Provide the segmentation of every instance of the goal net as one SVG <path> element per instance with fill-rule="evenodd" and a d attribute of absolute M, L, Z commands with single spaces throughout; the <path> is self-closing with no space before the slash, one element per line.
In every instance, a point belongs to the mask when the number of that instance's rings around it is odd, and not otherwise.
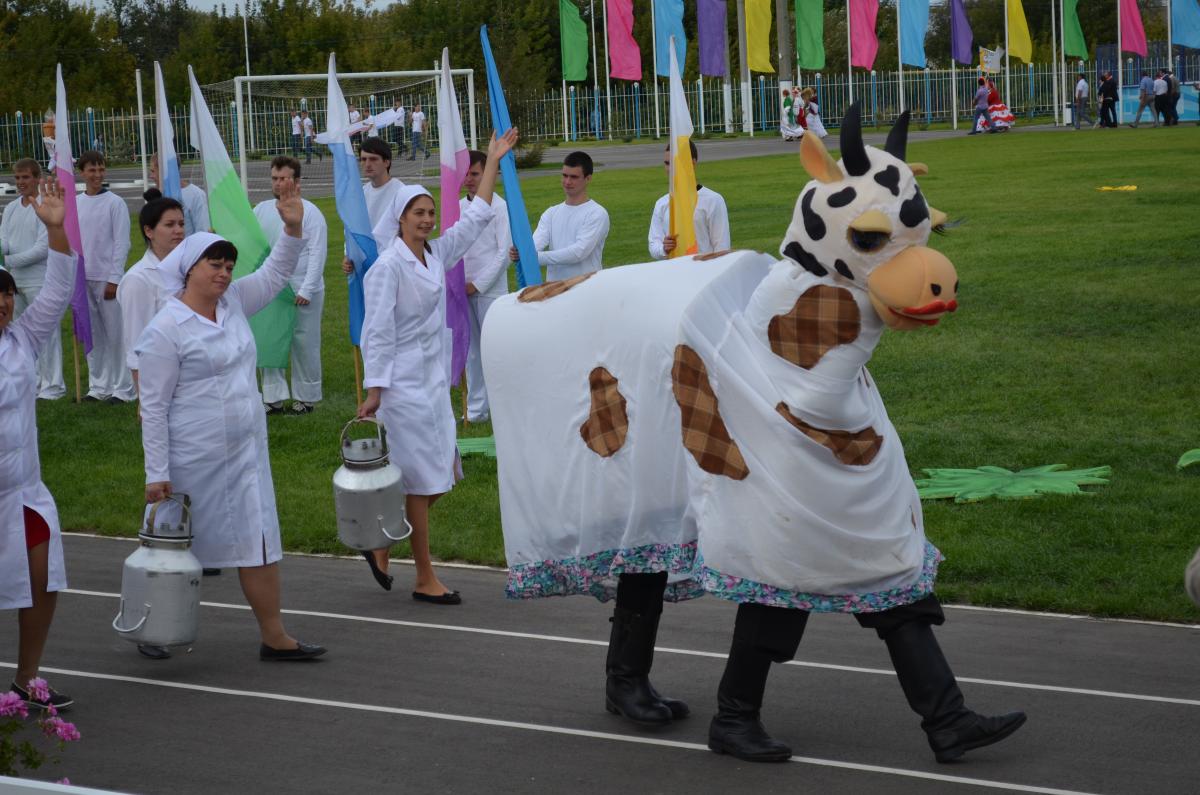
<path fill-rule="evenodd" d="M 294 136 L 293 118 L 300 119 L 302 110 L 312 119 L 314 136 L 327 130 L 327 74 L 240 77 L 202 87 L 202 91 L 253 204 L 271 197 L 269 160 L 281 153 L 297 157 L 302 165 L 303 194 L 310 199 L 333 195 L 332 163 L 326 145 Z M 435 185 L 438 177 L 437 85 L 441 78 L 440 70 L 339 74 L 338 81 L 348 105 L 365 119 L 402 106 L 405 110 L 404 125 L 394 124 L 354 136 L 356 146 L 369 135 L 387 142 L 393 151 L 391 174 L 405 181 Z M 474 81 L 471 69 L 451 70 L 466 140 L 473 148 L 477 145 Z M 419 105 L 425 116 L 423 142 L 429 153 L 413 150 L 412 113 Z"/>

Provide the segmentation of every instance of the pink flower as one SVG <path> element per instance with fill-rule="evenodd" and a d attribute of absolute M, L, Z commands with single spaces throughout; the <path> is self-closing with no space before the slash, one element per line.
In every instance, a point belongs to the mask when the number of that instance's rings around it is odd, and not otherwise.
<path fill-rule="evenodd" d="M 49 701 L 50 697 L 50 690 L 45 680 L 41 678 L 34 678 L 29 681 L 26 689 L 34 699 L 43 702 Z"/>
<path fill-rule="evenodd" d="M 57 717 L 48 717 L 42 723 L 42 728 L 47 737 L 54 737 L 63 742 L 71 742 L 79 740 L 81 735 L 74 725 Z"/>
<path fill-rule="evenodd" d="M 7 717 L 18 716 L 24 719 L 28 716 L 28 710 L 24 700 L 21 696 L 14 692 L 10 691 L 0 694 L 0 717 Z"/>
<path fill-rule="evenodd" d="M 70 786 L 71 784 L 70 779 L 65 777 L 55 782 L 56 784 Z"/>

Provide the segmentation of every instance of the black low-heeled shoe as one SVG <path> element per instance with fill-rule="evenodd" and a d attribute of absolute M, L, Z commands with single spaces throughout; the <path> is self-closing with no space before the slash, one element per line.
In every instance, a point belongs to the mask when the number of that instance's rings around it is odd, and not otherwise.
<path fill-rule="evenodd" d="M 440 605 L 459 605 L 463 602 L 459 591 L 451 591 L 438 595 L 432 595 L 414 591 L 412 594 L 412 598 L 417 601 Z"/>
<path fill-rule="evenodd" d="M 371 572 L 375 580 L 385 591 L 391 591 L 394 577 L 379 569 L 372 550 L 361 550 L 360 553 L 368 563 Z"/>
<path fill-rule="evenodd" d="M 327 649 L 319 645 L 297 641 L 298 645 L 295 649 L 276 649 L 264 644 L 260 644 L 260 661 L 297 661 L 310 660 L 325 654 Z"/>
<path fill-rule="evenodd" d="M 137 650 L 141 655 L 150 659 L 158 660 L 169 659 L 172 655 L 170 651 L 167 647 L 144 644 L 137 644 Z"/>

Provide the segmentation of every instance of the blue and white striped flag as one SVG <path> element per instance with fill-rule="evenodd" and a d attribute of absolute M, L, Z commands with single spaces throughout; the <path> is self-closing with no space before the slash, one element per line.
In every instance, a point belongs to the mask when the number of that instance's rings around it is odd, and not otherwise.
<path fill-rule="evenodd" d="M 182 202 L 182 189 L 179 162 L 174 143 L 174 137 L 160 64 L 156 61 L 154 65 L 156 106 L 156 130 L 159 189 L 163 195 Z"/>

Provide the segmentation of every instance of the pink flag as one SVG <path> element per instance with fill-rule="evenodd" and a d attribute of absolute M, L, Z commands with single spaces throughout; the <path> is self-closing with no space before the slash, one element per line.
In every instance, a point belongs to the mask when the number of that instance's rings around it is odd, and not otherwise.
<path fill-rule="evenodd" d="M 448 48 L 444 48 L 442 55 L 442 72 L 437 94 L 437 104 L 439 140 L 441 217 L 441 229 L 448 230 L 459 218 L 459 194 L 470 164 L 448 56 Z M 465 366 L 470 339 L 469 314 L 465 283 L 465 266 L 461 259 L 454 264 L 446 263 L 447 325 L 453 333 L 451 383 L 456 386 Z"/>
<path fill-rule="evenodd" d="M 1134 53 L 1143 57 L 1147 57 L 1147 44 L 1143 26 L 1136 0 L 1119 0 L 1119 20 L 1122 51 Z"/>
<path fill-rule="evenodd" d="M 625 80 L 640 81 L 643 75 L 640 49 L 632 34 L 633 24 L 633 13 L 632 0 L 606 0 L 608 19 L 608 45 L 611 77 Z"/>
<path fill-rule="evenodd" d="M 93 349 L 84 260 L 77 208 L 74 174 L 74 162 L 69 131 L 69 117 L 62 72 L 60 63 L 56 71 L 57 88 L 55 122 L 54 152 L 50 169 L 64 190 L 65 218 L 64 226 L 70 246 L 77 258 L 74 290 L 71 301 L 74 335 L 83 345 L 86 353 Z"/>
<path fill-rule="evenodd" d="M 876 33 L 876 22 L 879 5 L 878 0 L 849 0 L 849 20 L 851 44 L 851 65 L 869 69 L 873 68 L 878 48 L 878 41 Z"/>

